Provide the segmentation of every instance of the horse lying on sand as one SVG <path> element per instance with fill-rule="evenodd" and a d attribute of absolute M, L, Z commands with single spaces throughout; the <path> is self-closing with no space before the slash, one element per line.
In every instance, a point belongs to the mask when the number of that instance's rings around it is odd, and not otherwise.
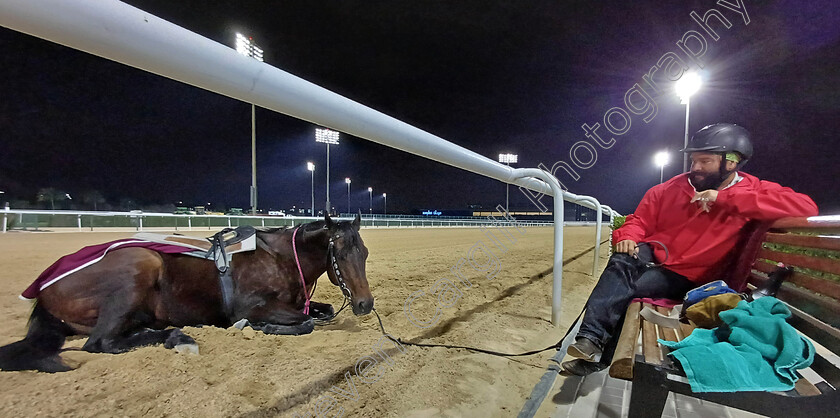
<path fill-rule="evenodd" d="M 374 302 L 367 283 L 365 268 L 368 251 L 359 235 L 360 219 L 359 215 L 352 221 L 333 222 L 327 214 L 324 220 L 289 228 L 259 229 L 256 233 L 256 250 L 231 255 L 232 289 L 227 293 L 214 261 L 178 254 L 168 254 L 137 247 L 119 249 L 109 252 L 98 262 L 68 275 L 41 290 L 29 320 L 29 328 L 25 339 L 0 348 L 0 370 L 71 371 L 58 355 L 67 336 L 81 334 L 90 335 L 81 350 L 97 353 L 121 353 L 140 346 L 164 343 L 167 348 L 177 347 L 198 350 L 195 341 L 176 328 L 191 325 L 210 325 L 226 327 L 243 318 L 266 333 L 299 335 L 313 332 L 315 319 L 333 316 L 332 305 L 309 301 L 317 280 L 325 271 L 331 282 L 342 289 L 356 315 L 369 314 Z"/>

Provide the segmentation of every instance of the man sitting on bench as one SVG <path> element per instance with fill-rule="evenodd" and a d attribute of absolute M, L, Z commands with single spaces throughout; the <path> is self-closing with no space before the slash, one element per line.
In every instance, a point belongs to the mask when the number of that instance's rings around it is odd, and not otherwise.
<path fill-rule="evenodd" d="M 688 146 L 682 152 L 689 153 L 691 164 L 690 172 L 681 174 L 648 190 L 634 213 L 628 216 L 624 225 L 612 233 L 616 249 L 589 298 L 576 340 L 566 351 L 576 359 L 562 363 L 564 369 L 572 374 L 582 376 L 601 370 L 609 365 L 620 332 L 624 314 L 631 300 L 638 297 L 682 299 L 688 290 L 718 279 L 728 255 L 734 249 L 741 229 L 750 220 L 772 220 L 786 217 L 818 215 L 817 206 L 808 196 L 779 185 L 738 171 L 754 153 L 747 129 L 734 124 L 718 123 L 703 128 L 694 134 Z"/>

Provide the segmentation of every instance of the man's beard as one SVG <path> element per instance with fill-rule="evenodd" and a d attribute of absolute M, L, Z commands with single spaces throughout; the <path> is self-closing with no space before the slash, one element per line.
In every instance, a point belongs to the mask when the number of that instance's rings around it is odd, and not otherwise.
<path fill-rule="evenodd" d="M 716 189 L 728 178 L 733 171 L 727 171 L 725 167 L 721 167 L 718 173 L 704 173 L 706 172 L 698 173 L 692 172 L 688 175 L 691 182 L 697 192 Z"/>

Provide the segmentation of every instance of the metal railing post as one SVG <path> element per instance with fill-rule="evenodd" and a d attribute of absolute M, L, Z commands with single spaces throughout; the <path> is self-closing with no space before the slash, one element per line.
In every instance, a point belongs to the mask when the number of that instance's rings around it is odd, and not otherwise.
<path fill-rule="evenodd" d="M 577 196 L 577 201 L 587 201 L 595 206 L 596 214 L 596 230 L 595 237 L 594 256 L 592 272 L 592 277 L 597 277 L 598 262 L 600 255 L 601 236 L 602 228 L 602 209 L 598 200 L 590 196 Z"/>
<path fill-rule="evenodd" d="M 562 280 L 563 258 L 563 233 L 564 211 L 564 193 L 558 181 L 554 176 L 539 169 L 531 168 L 533 169 L 512 169 L 509 181 L 511 181 L 525 177 L 534 177 L 542 180 L 550 186 L 554 196 L 553 214 L 554 220 L 554 246 L 553 269 L 552 312 L 552 323 L 555 327 L 560 325 L 562 302 Z"/>

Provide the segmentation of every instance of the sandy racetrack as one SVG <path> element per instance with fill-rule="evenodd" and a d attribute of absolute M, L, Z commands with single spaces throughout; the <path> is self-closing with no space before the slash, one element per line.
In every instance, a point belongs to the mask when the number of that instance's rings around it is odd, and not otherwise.
<path fill-rule="evenodd" d="M 0 409 L 4 416 L 202 416 L 316 416 L 331 409 L 325 416 L 379 417 L 486 416 L 515 416 L 543 372 L 554 351 L 514 360 L 459 350 L 406 347 L 404 352 L 387 341 L 377 350 L 381 335 L 375 316 L 355 317 L 347 309 L 332 326 L 319 327 L 309 336 L 290 337 L 211 327 L 183 329 L 200 344 L 201 355 L 178 354 L 160 347 L 145 347 L 120 355 L 92 354 L 72 349 L 82 346 L 84 338 L 69 339 L 62 357 L 77 370 L 58 374 L 27 372 L 0 372 Z M 551 284 L 551 268 L 552 228 L 526 228 L 524 235 L 512 230 L 518 239 L 500 258 L 501 270 L 492 281 L 469 269 L 472 288 L 460 286 L 461 298 L 442 310 L 436 324 L 424 330 L 412 324 L 402 310 L 407 297 L 419 289 L 428 293 L 437 279 L 451 276 L 449 270 L 474 244 L 488 239 L 477 229 L 362 229 L 362 236 L 370 252 L 367 273 L 377 309 L 389 334 L 416 342 L 459 344 L 510 352 L 543 348 L 556 342 L 581 308 L 594 282 L 591 273 L 591 252 L 565 265 L 563 325 L 556 329 L 549 324 Z M 30 305 L 16 297 L 45 268 L 61 256 L 88 245 L 130 236 L 127 232 L 45 233 L 11 232 L 0 236 L 0 284 L 0 346 L 23 338 Z M 593 247 L 594 229 L 587 227 L 567 227 L 563 258 L 568 259 Z M 340 306 L 340 291 L 322 276 L 314 300 Z M 428 297 L 418 298 L 412 309 L 418 321 L 433 320 L 435 308 Z M 355 365 L 365 357 L 379 361 L 359 377 Z M 600 263 L 607 257 L 604 244 Z M 206 231 L 190 235 L 206 236 Z"/>

